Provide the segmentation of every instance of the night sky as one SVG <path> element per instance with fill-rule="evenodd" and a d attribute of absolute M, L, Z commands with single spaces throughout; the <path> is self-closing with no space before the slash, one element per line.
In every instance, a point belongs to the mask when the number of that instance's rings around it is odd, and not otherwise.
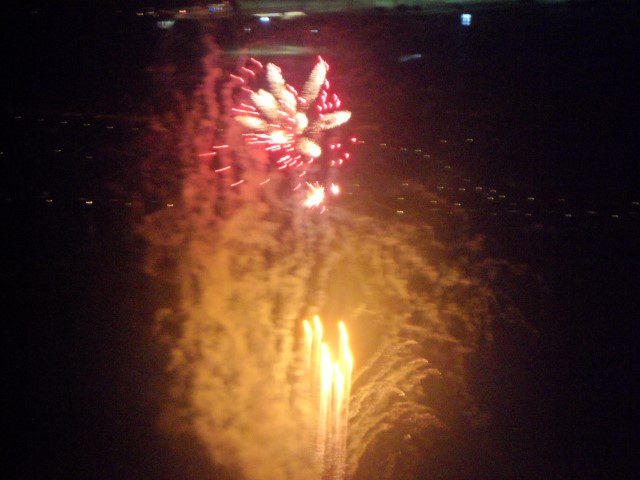
<path fill-rule="evenodd" d="M 343 207 L 373 217 L 381 224 L 432 225 L 435 237 L 447 245 L 482 244 L 468 262 L 504 261 L 505 271 L 521 273 L 487 278 L 502 300 L 496 318 L 509 319 L 493 331 L 495 346 L 490 366 L 468 380 L 479 405 L 488 413 L 487 423 L 458 437 L 462 429 L 422 450 L 411 477 L 449 479 L 632 478 L 637 466 L 638 358 L 640 310 L 640 190 L 637 51 L 633 46 L 640 20 L 638 7 L 600 2 L 546 6 L 528 4 L 474 9 L 471 27 L 460 25 L 461 8 L 418 14 L 327 15 L 262 26 L 256 19 L 235 17 L 210 23 L 178 22 L 170 29 L 160 29 L 155 18 L 135 17 L 136 4 L 117 2 L 22 3 L 4 15 L 6 97 L 2 117 L 0 208 L 7 240 L 2 262 L 5 308 L 3 336 L 4 414 L 10 442 L 6 479 L 167 479 L 234 478 L 228 471 L 212 465 L 195 437 L 169 437 L 161 428 L 167 352 L 155 336 L 154 311 L 176 301 L 176 290 L 142 271 L 147 248 L 137 229 L 143 216 L 175 202 L 168 191 L 146 192 L 140 166 L 153 134 L 150 118 L 171 108 L 168 92 L 193 90 L 200 79 L 201 36 L 209 32 L 222 51 L 220 65 L 225 70 L 234 66 L 233 50 L 245 44 L 273 49 L 275 59 L 296 77 L 295 62 L 303 62 L 306 73 L 318 51 L 332 62 L 332 79 L 353 112 L 351 132 L 363 141 L 354 148 L 354 162 L 346 168 Z M 308 47 L 314 54 L 282 55 L 282 45 Z M 450 250 L 452 262 L 463 254 Z"/>

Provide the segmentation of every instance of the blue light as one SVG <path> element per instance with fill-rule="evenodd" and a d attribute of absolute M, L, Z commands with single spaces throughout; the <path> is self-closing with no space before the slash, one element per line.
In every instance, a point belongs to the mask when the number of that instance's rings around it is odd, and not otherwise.
<path fill-rule="evenodd" d="M 268 23 L 270 22 L 270 18 L 265 16 L 259 18 L 260 22 L 264 23 Z"/>
<path fill-rule="evenodd" d="M 461 25 L 464 26 L 470 26 L 472 21 L 472 14 L 468 13 L 462 13 L 460 16 Z"/>

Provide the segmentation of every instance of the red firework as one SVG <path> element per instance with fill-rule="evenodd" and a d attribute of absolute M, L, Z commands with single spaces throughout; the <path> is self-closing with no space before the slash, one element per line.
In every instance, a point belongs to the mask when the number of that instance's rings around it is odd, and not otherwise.
<path fill-rule="evenodd" d="M 324 190 L 334 195 L 340 194 L 340 187 L 333 182 L 325 187 L 326 178 L 309 178 L 319 176 L 317 172 L 323 172 L 327 178 L 327 169 L 342 166 L 350 157 L 340 142 L 329 145 L 329 153 L 325 155 L 319 143 L 324 132 L 347 122 L 351 116 L 351 112 L 340 109 L 342 103 L 338 95 L 331 92 L 327 74 L 330 66 L 320 57 L 300 92 L 285 81 L 280 68 L 272 63 L 263 64 L 252 58 L 240 70 L 239 75 L 229 75 L 237 85 L 237 103 L 232 109 L 235 120 L 248 129 L 243 135 L 246 142 L 264 149 L 272 160 L 274 168 L 279 171 L 296 170 L 295 175 L 299 182 L 293 187 L 294 192 L 306 185 L 306 197 L 302 204 L 308 208 L 317 208 L 324 212 Z M 255 90 L 249 87 L 262 79 L 268 88 Z M 227 145 L 214 146 L 214 150 L 228 147 Z M 270 179 L 265 179 L 260 185 L 268 183 Z"/>

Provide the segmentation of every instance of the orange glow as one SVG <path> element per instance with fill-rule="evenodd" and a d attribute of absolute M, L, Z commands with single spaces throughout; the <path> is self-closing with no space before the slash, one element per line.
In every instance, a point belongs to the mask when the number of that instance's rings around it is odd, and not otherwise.
<path fill-rule="evenodd" d="M 313 343 L 313 331 L 310 324 L 307 320 L 303 320 L 303 325 L 305 337 L 305 353 L 307 364 L 307 368 L 310 368 L 311 364 L 311 359 Z"/>
<path fill-rule="evenodd" d="M 320 367 L 322 359 L 321 355 L 322 347 L 323 328 L 319 318 L 316 314 L 313 319 L 313 334 L 312 351 L 311 355 L 312 359 L 311 368 L 311 394 L 314 395 L 319 391 L 320 386 L 318 382 L 322 383 L 321 376 L 322 371 Z"/>
<path fill-rule="evenodd" d="M 324 461 L 324 456 L 327 450 L 328 436 L 329 411 L 330 405 L 332 381 L 331 354 L 326 344 L 322 343 L 321 347 L 320 370 L 320 389 L 319 394 L 318 417 L 316 446 L 318 455 L 321 461 Z"/>

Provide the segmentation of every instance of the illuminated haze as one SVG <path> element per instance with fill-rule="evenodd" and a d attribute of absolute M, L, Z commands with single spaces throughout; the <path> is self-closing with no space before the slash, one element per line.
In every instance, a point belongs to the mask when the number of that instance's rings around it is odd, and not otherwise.
<path fill-rule="evenodd" d="M 356 369 L 354 373 L 349 428 L 347 473 L 357 478 L 366 474 L 367 466 L 360 463 L 371 446 L 380 447 L 379 455 L 389 455 L 387 478 L 401 461 L 419 461 L 396 454 L 398 440 L 410 444 L 421 431 L 440 436 L 447 426 L 425 395 L 436 384 L 448 406 L 447 417 L 473 414 L 481 422 L 482 417 L 468 388 L 467 359 L 492 340 L 487 326 L 494 309 L 494 296 L 469 265 L 448 260 L 447 248 L 436 240 L 430 229 L 390 223 L 333 207 L 322 216 L 305 210 L 287 188 L 285 176 L 278 177 L 265 188 L 252 181 L 236 189 L 232 171 L 215 172 L 231 156 L 248 179 L 264 177 L 266 167 L 262 156 L 241 140 L 242 126 L 223 113 L 232 105 L 231 86 L 221 85 L 219 99 L 212 93 L 223 77 L 218 67 L 215 47 L 203 61 L 205 76 L 188 109 L 158 118 L 155 144 L 162 154 L 151 155 L 147 164 L 150 176 L 157 171 L 158 158 L 174 157 L 176 167 L 163 179 L 179 195 L 174 207 L 147 214 L 139 230 L 148 241 L 147 270 L 176 289 L 174 304 L 158 314 L 158 339 L 166 346 L 169 357 L 165 409 L 160 423 L 171 432 L 194 434 L 214 463 L 223 466 L 235 477 L 256 480 L 321 478 L 311 431 L 305 427 L 314 405 L 309 401 L 302 320 L 320 312 L 327 331 L 336 331 L 338 319 L 348 323 Z M 229 144 L 229 151 L 204 160 L 199 155 L 219 143 Z M 225 125 L 224 138 L 217 137 L 216 128 Z"/>

